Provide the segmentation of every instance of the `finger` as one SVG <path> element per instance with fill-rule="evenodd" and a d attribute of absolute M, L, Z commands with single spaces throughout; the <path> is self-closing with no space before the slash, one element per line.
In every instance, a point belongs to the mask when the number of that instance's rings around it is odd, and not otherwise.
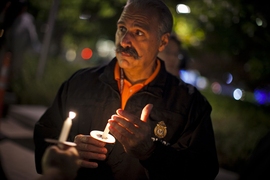
<path fill-rule="evenodd" d="M 65 144 L 61 143 L 57 145 L 59 146 L 58 147 L 63 151 L 70 150 L 68 149 L 72 148 L 72 146 Z"/>
<path fill-rule="evenodd" d="M 112 120 L 114 116 L 118 116 L 117 117 L 119 116 L 124 119 L 129 121 L 129 120 L 134 118 L 132 114 L 130 114 L 126 111 L 121 109 L 119 109 L 116 111 L 116 115 L 112 115 Z"/>
<path fill-rule="evenodd" d="M 107 149 L 104 147 L 100 147 L 92 144 L 82 143 L 78 143 L 76 147 L 78 151 L 86 151 L 86 152 L 90 151 L 96 153 L 100 153 L 105 154 L 107 153 Z"/>
<path fill-rule="evenodd" d="M 147 104 L 143 109 L 141 114 L 141 118 L 140 119 L 145 122 L 146 122 L 148 118 L 153 107 L 153 105 L 151 104 Z"/>
<path fill-rule="evenodd" d="M 121 126 L 116 122 L 113 120 L 109 120 L 110 125 L 109 129 L 110 127 L 110 131 L 117 140 L 122 144 L 124 143 L 124 141 L 125 137 L 124 137 L 122 132 L 127 130 Z"/>
<path fill-rule="evenodd" d="M 57 147 L 59 146 L 53 145 L 51 146 L 48 148 L 47 147 L 47 151 L 57 152 L 61 150 Z"/>
<path fill-rule="evenodd" d="M 99 147 L 103 147 L 107 144 L 106 143 L 98 140 L 94 138 L 89 135 L 77 135 L 76 137 L 75 135 L 75 139 L 74 141 L 77 145 L 82 143 L 95 145 L 95 146 Z"/>
<path fill-rule="evenodd" d="M 114 126 L 115 129 L 124 136 L 128 136 L 137 132 L 138 131 L 138 127 L 142 128 L 147 120 L 148 117 L 151 111 L 153 105 L 151 104 L 149 104 L 144 107 L 141 117 L 144 118 L 141 120 L 135 116 L 125 111 L 121 110 L 122 109 L 117 110 L 117 113 L 120 115 L 112 115 L 111 119 L 109 121 L 112 126 Z M 122 117 L 125 116 L 124 118 Z"/>
<path fill-rule="evenodd" d="M 119 109 L 115 112 L 118 114 L 112 116 L 112 120 L 113 119 L 114 119 L 113 117 L 118 117 L 122 118 L 122 119 L 127 121 L 129 122 L 136 123 L 140 123 L 140 122 L 137 116 L 134 115 L 129 113 L 129 112 L 126 111 L 121 109 Z"/>
<path fill-rule="evenodd" d="M 138 129 L 138 127 L 142 127 L 144 123 L 137 118 L 137 121 L 135 122 L 131 121 L 121 117 L 122 116 L 115 115 L 111 118 L 113 119 L 109 119 L 109 124 L 113 126 L 114 130 L 112 132 L 110 129 L 110 131 L 112 134 L 116 132 L 114 131 L 117 130 L 121 135 L 122 136 L 129 138 L 131 138 L 130 136 L 136 133 Z"/>
<path fill-rule="evenodd" d="M 74 147 L 69 146 L 65 151 L 62 152 L 67 152 L 72 155 L 78 156 L 78 152 L 76 148 Z"/>
<path fill-rule="evenodd" d="M 98 163 L 96 162 L 86 160 L 82 160 L 80 161 L 80 165 L 81 167 L 90 168 L 97 168 L 98 167 Z"/>
<path fill-rule="evenodd" d="M 87 160 L 91 159 L 96 160 L 105 160 L 106 158 L 106 154 L 102 154 L 90 152 L 82 151 L 80 152 L 79 153 L 80 157 L 83 159 L 87 159 Z"/>

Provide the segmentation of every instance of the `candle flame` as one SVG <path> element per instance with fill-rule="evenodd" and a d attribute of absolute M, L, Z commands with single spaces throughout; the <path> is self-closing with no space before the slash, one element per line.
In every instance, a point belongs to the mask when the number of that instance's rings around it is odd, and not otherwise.
<path fill-rule="evenodd" d="M 69 117 L 70 119 L 74 119 L 76 117 L 76 113 L 75 113 L 71 111 L 69 113 Z"/>

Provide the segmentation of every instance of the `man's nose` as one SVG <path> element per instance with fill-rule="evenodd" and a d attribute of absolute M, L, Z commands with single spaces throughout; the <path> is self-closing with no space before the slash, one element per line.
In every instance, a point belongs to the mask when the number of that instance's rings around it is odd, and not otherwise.
<path fill-rule="evenodd" d="M 120 44 L 123 48 L 130 47 L 131 47 L 131 43 L 132 45 L 131 40 L 131 34 L 128 32 L 126 32 L 122 37 L 120 43 Z"/>

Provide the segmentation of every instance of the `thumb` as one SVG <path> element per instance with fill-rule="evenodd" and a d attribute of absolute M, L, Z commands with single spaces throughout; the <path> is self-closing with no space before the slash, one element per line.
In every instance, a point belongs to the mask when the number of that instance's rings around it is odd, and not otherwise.
<path fill-rule="evenodd" d="M 145 122 L 146 122 L 148 118 L 153 107 L 153 105 L 151 104 L 147 104 L 143 109 L 141 114 L 141 118 L 140 119 Z"/>

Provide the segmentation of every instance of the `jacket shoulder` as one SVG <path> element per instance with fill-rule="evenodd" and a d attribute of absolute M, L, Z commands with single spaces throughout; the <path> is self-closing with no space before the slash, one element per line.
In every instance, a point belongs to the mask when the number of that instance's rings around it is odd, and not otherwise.
<path fill-rule="evenodd" d="M 69 80 L 77 79 L 78 78 L 82 78 L 84 77 L 88 79 L 95 75 L 98 76 L 104 71 L 104 67 L 103 66 L 101 67 L 91 67 L 80 69 L 76 71 L 70 76 Z"/>

